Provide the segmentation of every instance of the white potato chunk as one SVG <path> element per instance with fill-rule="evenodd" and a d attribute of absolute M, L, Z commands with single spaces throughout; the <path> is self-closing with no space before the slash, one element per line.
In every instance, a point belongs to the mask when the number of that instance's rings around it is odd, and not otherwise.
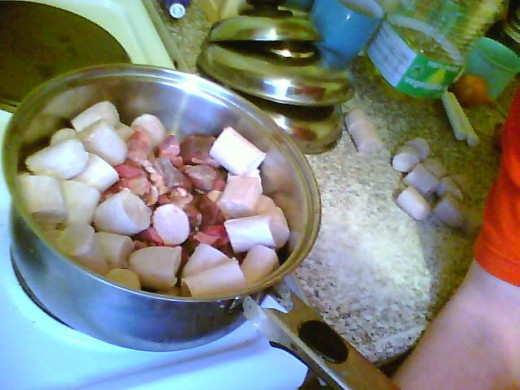
<path fill-rule="evenodd" d="M 267 212 L 267 211 L 262 215 L 266 215 L 271 218 L 270 223 L 271 228 L 273 236 L 274 243 L 274 247 L 278 249 L 282 247 L 288 240 L 290 236 L 290 230 L 287 221 L 283 212 L 281 208 L 277 207 Z"/>
<path fill-rule="evenodd" d="M 97 273 L 103 275 L 108 271 L 108 265 L 104 255 L 95 239 L 95 233 L 94 229 L 91 225 L 83 224 L 74 224 L 66 227 L 57 240 L 57 246 L 67 255 L 80 264 Z"/>
<path fill-rule="evenodd" d="M 404 177 L 403 181 L 406 185 L 414 187 L 417 191 L 423 195 L 428 195 L 434 190 L 438 183 L 437 177 L 432 173 L 424 168 L 423 164 L 418 164 Z"/>
<path fill-rule="evenodd" d="M 72 180 L 66 180 L 61 183 L 61 187 L 68 214 L 66 225 L 77 224 L 90 224 L 94 216 L 94 213 L 100 198 L 100 192 L 90 185 L 80 182 Z"/>
<path fill-rule="evenodd" d="M 46 235 L 49 240 L 50 241 L 56 243 L 61 234 L 62 231 L 57 229 L 51 228 L 45 230 Z"/>
<path fill-rule="evenodd" d="M 74 180 L 82 182 L 95 188 L 102 193 L 119 180 L 119 176 L 116 170 L 108 163 L 96 154 L 88 153 L 88 160 L 85 169 L 78 175 L 74 177 Z"/>
<path fill-rule="evenodd" d="M 274 211 L 277 207 L 273 199 L 265 195 L 261 195 L 258 200 L 256 204 L 255 210 L 255 214 L 261 215 L 266 214 L 268 214 Z"/>
<path fill-rule="evenodd" d="M 201 243 L 196 248 L 188 260 L 182 271 L 182 277 L 187 277 L 213 267 L 220 264 L 232 260 L 223 253 L 217 249 L 207 244 Z"/>
<path fill-rule="evenodd" d="M 271 215 L 261 215 L 228 220 L 224 222 L 224 226 L 228 235 L 233 250 L 238 253 L 246 251 L 257 245 L 262 245 L 274 248 L 280 248 L 287 240 L 290 233 L 284 216 L 282 211 L 278 209 Z"/>
<path fill-rule="evenodd" d="M 349 127 L 348 131 L 355 145 L 358 152 L 364 154 L 368 154 L 376 152 L 383 148 L 383 144 L 373 124 L 369 121 L 362 123 L 357 123 Z"/>
<path fill-rule="evenodd" d="M 210 156 L 231 173 L 237 175 L 245 175 L 258 168 L 265 158 L 265 154 L 253 144 L 231 127 L 226 127 L 217 138 L 210 149 Z"/>
<path fill-rule="evenodd" d="M 125 287 L 137 290 L 141 290 L 141 284 L 138 275 L 133 271 L 129 269 L 114 268 L 114 269 L 109 270 L 105 277 L 108 279 Z"/>
<path fill-rule="evenodd" d="M 439 179 L 443 178 L 447 174 L 447 170 L 444 166 L 438 159 L 429 157 L 420 163 L 422 164 L 424 168 L 433 174 Z"/>
<path fill-rule="evenodd" d="M 418 150 L 420 158 L 421 161 L 425 160 L 429 154 L 430 153 L 430 149 L 429 145 L 425 139 L 421 138 L 416 138 L 409 141 L 407 141 L 405 145 L 414 147 Z"/>
<path fill-rule="evenodd" d="M 40 175 L 20 174 L 18 179 L 24 203 L 29 213 L 33 215 L 36 220 L 42 223 L 47 224 L 62 223 L 66 221 L 68 216 L 66 204 L 61 190 L 60 181 L 50 176 Z"/>
<path fill-rule="evenodd" d="M 181 290 L 179 287 L 175 286 L 174 286 L 170 288 L 169 289 L 157 291 L 157 293 L 163 294 L 166 295 L 179 297 L 182 296 Z"/>
<path fill-rule="evenodd" d="M 351 110 L 350 110 L 346 116 L 345 119 L 345 123 L 347 127 L 347 130 L 354 126 L 359 125 L 361 125 L 369 121 L 364 111 L 360 108 L 355 108 Z"/>
<path fill-rule="evenodd" d="M 32 172 L 41 175 L 46 175 L 53 176 L 60 179 L 68 179 L 73 177 L 80 173 L 85 168 L 88 159 L 88 155 L 82 143 L 76 139 L 69 139 L 46 147 L 31 155 L 26 160 L 26 166 Z"/>
<path fill-rule="evenodd" d="M 247 282 L 237 260 L 230 260 L 207 270 L 182 279 L 181 288 L 193 297 L 201 298 L 205 298 L 237 293 L 246 287 Z"/>
<path fill-rule="evenodd" d="M 144 131 L 149 137 L 151 141 L 153 147 L 155 147 L 161 143 L 165 139 L 167 135 L 166 129 L 158 117 L 150 114 L 143 114 L 134 119 L 131 124 L 131 128 L 135 131 L 136 130 Z"/>
<path fill-rule="evenodd" d="M 259 169 L 255 169 L 245 174 L 240 175 L 240 176 L 253 177 L 260 179 L 261 179 L 260 171 Z"/>
<path fill-rule="evenodd" d="M 120 192 L 108 198 L 96 207 L 94 218 L 94 222 L 95 226 L 98 231 L 103 231 L 130 236 L 138 233 L 146 229 L 150 226 L 151 218 L 151 210 L 139 197 L 133 194 L 126 188 Z"/>
<path fill-rule="evenodd" d="M 223 192 L 218 201 L 219 207 L 231 218 L 250 216 L 254 214 L 257 201 L 262 193 L 262 187 L 260 178 L 243 176 L 229 176 Z"/>
<path fill-rule="evenodd" d="M 409 146 L 401 146 L 397 151 L 392 160 L 392 165 L 394 169 L 400 172 L 410 172 L 416 165 L 420 163 L 420 153 L 415 147 Z"/>
<path fill-rule="evenodd" d="M 182 243 L 189 237 L 190 229 L 189 218 L 183 210 L 174 204 L 166 204 L 156 208 L 153 214 L 152 221 L 153 226 L 166 245 L 177 245 Z"/>
<path fill-rule="evenodd" d="M 176 274 L 180 265 L 181 259 L 181 254 L 182 250 L 180 246 L 174 247 L 164 247 L 149 247 L 137 250 L 132 253 L 129 258 L 129 269 L 133 270 L 138 275 L 143 287 L 158 290 L 166 290 L 174 286 L 177 281 Z"/>
<path fill-rule="evenodd" d="M 96 232 L 95 237 L 108 262 L 109 268 L 126 268 L 128 259 L 130 255 L 134 250 L 134 245 L 131 238 L 127 236 L 106 232 Z"/>
<path fill-rule="evenodd" d="M 131 137 L 134 132 L 134 130 L 129 126 L 125 124 L 121 123 L 119 123 L 119 124 L 115 126 L 115 130 L 118 135 L 125 141 L 126 141 Z"/>
<path fill-rule="evenodd" d="M 96 154 L 112 165 L 117 165 L 122 163 L 126 160 L 127 154 L 127 145 L 116 132 L 113 126 L 103 120 L 100 120 L 90 125 L 79 133 L 77 137 L 84 144 L 86 151 Z"/>
<path fill-rule="evenodd" d="M 279 260 L 276 252 L 274 249 L 261 245 L 257 245 L 249 250 L 241 265 L 241 268 L 248 284 L 254 284 L 268 276 L 279 267 Z"/>
<path fill-rule="evenodd" d="M 457 184 L 453 178 L 448 176 L 441 179 L 435 191 L 439 197 L 443 197 L 446 194 L 450 194 L 461 202 L 465 197 Z"/>
<path fill-rule="evenodd" d="M 449 226 L 456 228 L 464 228 L 467 221 L 467 216 L 465 211 L 463 207 L 457 199 L 447 192 L 439 201 L 435 206 L 432 213 L 444 223 Z"/>
<path fill-rule="evenodd" d="M 102 101 L 93 105 L 82 112 L 70 121 L 71 122 L 75 130 L 79 132 L 83 130 L 95 122 L 101 120 L 105 121 L 115 127 L 119 122 L 119 115 L 117 110 L 115 106 L 110 102 L 106 101 Z"/>
<path fill-rule="evenodd" d="M 431 209 L 428 203 L 424 197 L 413 187 L 408 187 L 401 192 L 398 196 L 396 200 L 397 205 L 411 217 L 417 220 L 424 220 L 430 215 Z"/>
<path fill-rule="evenodd" d="M 66 140 L 75 138 L 77 133 L 74 129 L 68 128 L 63 128 L 53 133 L 50 139 L 50 145 Z"/>

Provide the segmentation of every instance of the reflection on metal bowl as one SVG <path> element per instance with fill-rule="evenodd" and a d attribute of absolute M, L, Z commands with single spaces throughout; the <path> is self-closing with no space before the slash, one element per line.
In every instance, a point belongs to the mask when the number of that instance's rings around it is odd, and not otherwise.
<path fill-rule="evenodd" d="M 302 107 L 276 103 L 249 96 L 245 97 L 260 108 L 270 116 L 280 128 L 290 135 L 293 140 L 302 152 L 306 154 L 318 154 L 329 150 L 335 147 L 337 143 L 341 138 L 343 130 L 343 115 L 340 105 L 325 107 Z"/>

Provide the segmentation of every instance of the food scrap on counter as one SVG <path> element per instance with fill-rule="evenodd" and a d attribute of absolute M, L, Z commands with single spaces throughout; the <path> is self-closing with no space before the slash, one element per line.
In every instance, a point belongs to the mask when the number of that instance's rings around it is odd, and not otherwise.
<path fill-rule="evenodd" d="M 19 184 L 27 210 L 47 233 L 50 241 L 72 260 L 94 272 L 126 287 L 179 296 L 208 297 L 236 293 L 262 280 L 279 267 L 278 251 L 289 240 L 290 231 L 283 211 L 264 193 L 259 169 L 266 155 L 234 129 L 227 126 L 216 138 L 208 135 L 191 135 L 181 140 L 167 131 L 159 118 L 146 113 L 135 118 L 129 126 L 121 123 L 117 109 L 111 102 L 103 101 L 88 108 L 70 121 L 71 128 L 58 129 L 51 137 L 48 145 L 27 157 L 25 161 L 28 172 L 19 172 Z"/>
<path fill-rule="evenodd" d="M 376 152 L 383 148 L 383 144 L 374 126 L 368 118 L 363 110 L 359 108 L 353 108 L 347 115 L 345 119 L 346 127 L 355 145 L 358 152 L 364 154 L 368 154 Z"/>
<path fill-rule="evenodd" d="M 392 160 L 393 169 L 404 174 L 402 183 L 407 187 L 396 196 L 396 204 L 411 217 L 417 220 L 423 220 L 432 214 L 443 223 L 454 228 L 468 228 L 469 220 L 469 215 L 463 204 L 464 196 L 455 176 L 450 176 L 441 162 L 437 158 L 429 157 L 430 149 L 428 144 L 423 138 L 417 138 L 407 142 L 398 149 Z"/>

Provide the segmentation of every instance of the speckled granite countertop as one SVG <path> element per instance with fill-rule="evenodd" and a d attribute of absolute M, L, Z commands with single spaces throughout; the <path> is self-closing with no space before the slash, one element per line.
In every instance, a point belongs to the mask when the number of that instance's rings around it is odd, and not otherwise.
<path fill-rule="evenodd" d="M 353 67 L 355 97 L 343 106 L 344 112 L 353 107 L 363 108 L 375 126 L 385 145 L 384 150 L 372 155 L 359 155 L 346 132 L 336 148 L 326 153 L 307 157 L 315 173 L 320 187 L 323 205 L 321 230 L 313 251 L 297 270 L 296 275 L 312 305 L 320 311 L 324 319 L 372 361 L 383 361 L 397 356 L 409 349 L 420 335 L 427 323 L 443 305 L 463 278 L 472 258 L 472 247 L 478 231 L 464 232 L 446 227 L 432 217 L 422 222 L 414 221 L 395 205 L 393 195 L 400 185 L 401 176 L 390 165 L 391 156 L 400 145 L 417 136 L 429 141 L 433 156 L 440 159 L 450 174 L 464 178 L 465 205 L 477 215 L 481 215 L 486 195 L 492 183 L 498 167 L 499 155 L 492 147 L 491 140 L 494 125 L 503 121 L 503 116 L 489 108 L 477 108 L 466 111 L 482 141 L 477 147 L 471 147 L 455 140 L 440 101 L 424 100 L 413 102 L 400 102 L 387 97 L 376 83 L 372 82 L 360 62 Z M 172 20 L 162 15 L 191 73 L 196 71 L 195 65 L 200 46 L 211 26 L 195 1 L 182 20 Z M 514 92 L 514 84 L 501 95 L 500 104 L 507 109 Z"/>

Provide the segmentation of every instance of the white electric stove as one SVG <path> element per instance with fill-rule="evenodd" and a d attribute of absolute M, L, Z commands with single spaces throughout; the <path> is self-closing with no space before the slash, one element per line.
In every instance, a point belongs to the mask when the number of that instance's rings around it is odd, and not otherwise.
<path fill-rule="evenodd" d="M 271 347 L 268 342 L 250 323 L 246 323 L 228 335 L 207 345 L 183 351 L 169 352 L 149 352 L 137 351 L 111 345 L 74 330 L 57 321 L 39 308 L 26 294 L 16 279 L 11 263 L 9 252 L 8 217 L 10 202 L 2 171 L 0 173 L 0 388 L 13 390 L 24 389 L 52 390 L 65 389 L 222 389 L 226 390 L 295 389 L 302 383 L 307 372 L 307 367 L 287 353 Z M 126 50 L 132 62 L 173 68 L 177 61 L 166 48 L 149 16 L 143 2 L 152 0 L 40 0 L 35 2 L 56 6 L 86 17 L 108 31 Z M 0 140 L 2 138 L 11 114 L 0 110 Z M 263 305 L 276 308 L 276 302 L 268 298 Z"/>

